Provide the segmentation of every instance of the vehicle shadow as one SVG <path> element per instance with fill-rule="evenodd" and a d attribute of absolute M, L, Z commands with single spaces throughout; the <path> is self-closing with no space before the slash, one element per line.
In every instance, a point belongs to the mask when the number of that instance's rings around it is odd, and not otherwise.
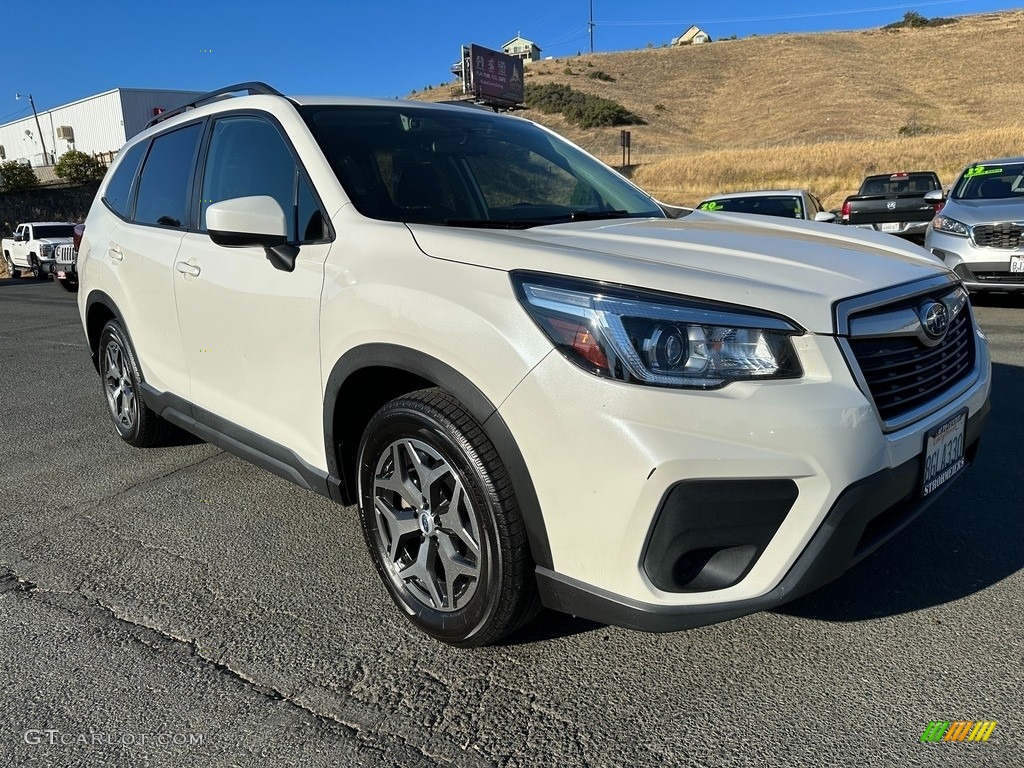
<path fill-rule="evenodd" d="M 0 289 L 5 288 L 11 288 L 18 287 L 29 288 L 33 286 L 39 286 L 50 285 L 52 289 L 51 279 L 45 280 L 36 280 L 29 277 L 21 278 L 8 278 L 0 279 Z"/>
<path fill-rule="evenodd" d="M 604 624 L 543 608 L 539 615 L 525 627 L 508 636 L 496 645 L 511 647 L 549 641 L 553 639 L 565 638 L 605 628 Z"/>
<path fill-rule="evenodd" d="M 1022 512 L 1021 489 L 1024 484 L 1024 465 L 1017 459 L 1024 420 L 1024 406 L 1017 393 L 1024 389 L 1024 368 L 997 363 L 993 367 L 992 409 L 975 463 L 956 484 L 910 526 L 839 579 L 806 596 L 776 610 L 782 614 L 843 623 L 896 615 L 955 601 L 993 585 L 1024 568 L 1024 516 Z"/>

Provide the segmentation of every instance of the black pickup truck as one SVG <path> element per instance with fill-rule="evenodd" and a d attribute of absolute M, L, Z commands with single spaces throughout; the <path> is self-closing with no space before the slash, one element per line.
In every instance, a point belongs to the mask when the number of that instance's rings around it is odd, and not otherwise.
<path fill-rule="evenodd" d="M 941 203 L 928 202 L 923 198 L 929 191 L 942 189 L 938 175 L 933 171 L 921 172 L 901 172 L 892 174 L 872 175 L 864 179 L 857 195 L 846 198 L 841 211 L 841 220 L 843 224 L 876 230 L 911 238 L 923 238 L 928 224 L 941 207 Z"/>

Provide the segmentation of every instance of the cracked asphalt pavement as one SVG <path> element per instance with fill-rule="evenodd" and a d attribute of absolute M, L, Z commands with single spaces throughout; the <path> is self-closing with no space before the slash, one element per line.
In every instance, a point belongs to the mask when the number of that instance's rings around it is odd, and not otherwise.
<path fill-rule="evenodd" d="M 672 635 L 643 634 L 549 613 L 501 647 L 470 651 L 452 649 L 418 634 L 394 608 L 370 566 L 353 510 L 340 507 L 204 443 L 191 443 L 155 450 L 133 450 L 115 437 L 85 346 L 74 300 L 51 283 L 0 279 L 0 766 L 626 766 L 1008 766 L 1024 764 L 1024 619 L 1024 508 L 1019 444 L 1024 424 L 1024 299 L 980 299 L 976 314 L 990 336 L 996 362 L 992 416 L 975 466 L 918 521 L 836 582 L 777 611 Z M 931 720 L 998 720 L 989 742 L 922 744 L 919 736 Z"/>

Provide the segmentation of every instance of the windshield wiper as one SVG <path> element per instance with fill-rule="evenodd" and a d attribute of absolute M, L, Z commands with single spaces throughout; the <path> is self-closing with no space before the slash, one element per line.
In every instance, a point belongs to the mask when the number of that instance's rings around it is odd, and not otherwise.
<path fill-rule="evenodd" d="M 593 221 L 597 220 L 640 217 L 644 214 L 631 213 L 625 210 L 609 210 L 607 211 L 575 211 L 549 216 L 518 219 L 444 219 L 445 226 L 507 229 L 522 229 L 559 223 L 579 221 Z"/>

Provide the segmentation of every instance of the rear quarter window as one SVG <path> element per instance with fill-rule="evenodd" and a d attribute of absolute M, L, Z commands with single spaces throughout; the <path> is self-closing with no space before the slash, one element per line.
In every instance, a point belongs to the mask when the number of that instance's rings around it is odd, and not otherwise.
<path fill-rule="evenodd" d="M 130 211 L 131 191 L 135 177 L 149 142 L 142 142 L 131 147 L 117 165 L 107 186 L 103 198 L 104 202 L 116 213 L 123 218 L 130 218 Z"/>

